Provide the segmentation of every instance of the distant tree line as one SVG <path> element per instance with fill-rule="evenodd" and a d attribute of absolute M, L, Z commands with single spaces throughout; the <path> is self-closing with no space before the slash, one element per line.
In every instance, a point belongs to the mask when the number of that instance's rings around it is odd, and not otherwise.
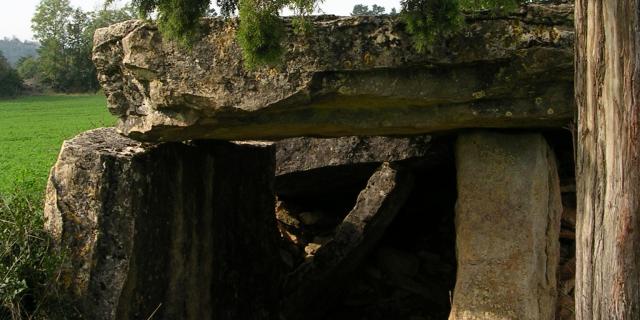
<path fill-rule="evenodd" d="M 41 0 L 32 19 L 32 29 L 39 44 L 33 53 L 34 43 L 17 40 L 9 40 L 9 50 L 0 59 L 0 97 L 15 96 L 24 88 L 23 82 L 27 82 L 30 86 L 43 88 L 57 92 L 68 93 L 95 92 L 99 89 L 95 68 L 91 59 L 93 36 L 96 29 L 118 22 L 135 18 L 136 16 L 131 6 L 121 8 L 105 5 L 99 10 L 86 12 L 79 8 L 73 8 L 68 0 Z M 10 60 L 5 57 L 10 55 L 11 59 L 17 59 L 13 67 Z M 30 46 L 32 52 L 18 51 Z M 0 47 L 4 53 L 4 47 Z"/>
<path fill-rule="evenodd" d="M 351 11 L 351 16 L 369 16 L 382 15 L 386 14 L 386 8 L 375 4 L 369 10 L 369 6 L 361 4 L 356 4 L 353 8 L 352 13 Z M 389 14 L 392 15 L 396 15 L 397 13 L 396 8 L 392 8 Z"/>
<path fill-rule="evenodd" d="M 3 54 L 0 51 L 0 97 L 13 97 L 19 94 L 22 89 L 22 80 L 16 71 L 10 64 Z"/>
<path fill-rule="evenodd" d="M 29 56 L 33 56 L 37 55 L 37 50 L 40 45 L 36 42 L 27 40 L 23 41 L 15 37 L 11 38 L 6 38 L 0 39 L 0 51 L 11 65 L 14 67 L 16 66 L 20 58 Z"/>
<path fill-rule="evenodd" d="M 36 83 L 48 87 L 55 91 L 67 93 L 97 91 L 99 87 L 94 66 L 91 60 L 93 37 L 95 30 L 123 20 L 133 19 L 135 15 L 131 7 L 117 8 L 106 6 L 96 11 L 86 12 L 79 8 L 73 8 L 68 0 L 41 0 L 32 19 L 32 29 L 34 33 L 34 37 L 40 44 L 37 57 L 31 57 L 23 58 L 19 63 L 17 69 L 20 75 L 26 79 L 31 79 Z"/>
<path fill-rule="evenodd" d="M 15 38 L 8 38 L 0 39 L 0 98 L 14 97 L 20 94 L 23 89 L 23 81 L 19 74 L 15 68 L 21 58 L 37 55 L 38 43 L 30 41 L 22 41 L 14 37 Z"/>

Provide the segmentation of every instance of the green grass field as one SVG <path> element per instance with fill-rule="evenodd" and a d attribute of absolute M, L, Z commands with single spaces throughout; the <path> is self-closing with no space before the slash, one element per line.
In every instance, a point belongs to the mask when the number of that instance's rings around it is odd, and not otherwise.
<path fill-rule="evenodd" d="M 13 100 L 0 100 L 0 319 L 33 319 L 28 314 L 38 319 L 52 318 L 46 314 L 65 307 L 56 302 L 55 290 L 49 290 L 62 259 L 59 254 L 51 254 L 49 238 L 43 227 L 43 202 L 44 190 L 49 171 L 56 159 L 63 141 L 91 128 L 114 125 L 115 119 L 107 111 L 105 98 L 101 95 L 84 95 L 68 96 L 44 96 L 24 97 Z M 26 303 L 29 299 L 33 300 L 32 304 Z"/>
<path fill-rule="evenodd" d="M 97 127 L 112 126 L 116 119 L 107 112 L 106 101 L 103 95 L 82 95 L 72 96 L 56 95 L 54 96 L 39 96 L 19 98 L 14 100 L 0 100 L 0 192 L 7 191 L 17 185 L 28 184 L 38 192 L 44 190 L 49 170 L 55 161 L 63 141 L 70 138 L 83 131 Z"/>

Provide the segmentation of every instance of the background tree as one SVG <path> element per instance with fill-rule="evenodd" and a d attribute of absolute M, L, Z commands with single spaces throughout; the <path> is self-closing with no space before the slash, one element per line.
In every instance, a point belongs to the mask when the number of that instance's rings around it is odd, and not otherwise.
<path fill-rule="evenodd" d="M 386 10 L 384 7 L 373 4 L 372 7 L 371 11 L 372 15 L 380 15 L 385 14 Z"/>
<path fill-rule="evenodd" d="M 38 51 L 37 68 L 33 68 L 29 60 L 22 61 L 27 64 L 18 68 L 32 76 L 55 91 L 66 92 L 88 92 L 98 90 L 99 86 L 96 76 L 96 71 L 91 59 L 93 35 L 96 29 L 121 21 L 134 18 L 132 6 L 116 9 L 105 5 L 102 9 L 95 12 L 85 12 L 78 8 L 72 8 L 68 0 L 41 0 L 32 21 L 32 28 L 36 39 L 42 44 Z M 33 76 L 33 70 L 37 70 L 37 76 Z"/>
<path fill-rule="evenodd" d="M 36 8 L 36 12 L 32 20 L 32 29 L 34 33 L 34 38 L 41 42 L 41 46 L 39 52 L 40 75 L 43 82 L 57 91 L 71 92 L 72 85 L 68 82 L 73 80 L 72 74 L 77 73 L 76 66 L 72 63 L 82 60 L 77 57 L 71 57 L 73 52 L 77 53 L 77 41 L 82 31 L 77 29 L 85 27 L 81 25 L 86 20 L 85 17 L 80 17 L 80 13 L 72 8 L 68 0 L 42 0 Z"/>
<path fill-rule="evenodd" d="M 61 43 L 64 38 L 68 21 L 68 17 L 72 15 L 73 10 L 70 5 L 69 0 L 41 0 L 41 2 L 37 5 L 35 14 L 32 18 L 32 23 L 31 27 L 34 34 L 35 39 L 41 42 L 45 42 L 48 40 L 56 39 Z"/>
<path fill-rule="evenodd" d="M 381 15 L 385 14 L 386 10 L 384 7 L 376 5 L 376 4 L 373 5 L 371 11 L 367 5 L 357 4 L 356 4 L 353 8 L 352 13 L 351 11 L 351 16 L 358 16 L 377 15 Z"/>
<path fill-rule="evenodd" d="M 87 30 L 91 39 L 96 29 L 108 26 L 115 23 L 132 19 L 136 19 L 137 15 L 136 9 L 131 4 L 118 8 L 112 5 L 111 6 L 107 0 L 100 10 L 89 12 L 90 21 L 91 27 Z"/>
<path fill-rule="evenodd" d="M 16 70 L 21 78 L 26 80 L 29 79 L 37 79 L 39 74 L 38 61 L 36 57 L 32 56 L 21 57 L 17 64 Z"/>
<path fill-rule="evenodd" d="M 94 29 L 92 24 L 90 15 L 79 9 L 74 9 L 67 25 L 67 36 L 65 46 L 70 67 L 65 74 L 65 90 L 73 92 L 94 91 L 99 87 L 95 69 L 91 57 Z"/>
<path fill-rule="evenodd" d="M 6 58 L 0 52 L 0 97 L 14 97 L 19 94 L 22 88 L 22 81 L 19 76 L 17 72 L 13 69 Z"/>
<path fill-rule="evenodd" d="M 576 243 L 576 319 L 640 319 L 640 115 L 640 14 L 640 0 L 607 1 L 603 0 L 576 0 L 576 51 L 575 90 L 578 113 L 577 155 L 576 162 L 578 207 Z"/>
<path fill-rule="evenodd" d="M 359 4 L 355 4 L 353 8 L 351 14 L 351 16 L 363 16 L 368 14 L 369 10 L 367 5 Z"/>

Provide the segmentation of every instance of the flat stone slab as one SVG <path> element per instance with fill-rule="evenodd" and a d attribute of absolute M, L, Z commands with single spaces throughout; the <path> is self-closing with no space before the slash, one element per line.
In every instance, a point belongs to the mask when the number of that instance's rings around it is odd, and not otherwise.
<path fill-rule="evenodd" d="M 454 36 L 435 45 L 425 54 L 416 53 L 400 19 L 391 16 L 359 17 L 320 16 L 312 18 L 313 32 L 305 36 L 290 35 L 282 42 L 286 51 L 281 65 L 252 71 L 244 69 L 241 53 L 235 37 L 236 20 L 205 19 L 207 34 L 192 50 L 183 49 L 164 39 L 155 26 L 142 21 L 128 21 L 99 30 L 95 33 L 93 59 L 97 67 L 100 82 L 108 99 L 109 110 L 118 117 L 118 131 L 137 139 L 156 141 L 202 139 L 246 140 L 273 139 L 302 136 L 404 135 L 469 128 L 561 127 L 573 118 L 573 7 L 569 5 L 529 5 L 508 16 L 468 15 L 466 28 Z"/>

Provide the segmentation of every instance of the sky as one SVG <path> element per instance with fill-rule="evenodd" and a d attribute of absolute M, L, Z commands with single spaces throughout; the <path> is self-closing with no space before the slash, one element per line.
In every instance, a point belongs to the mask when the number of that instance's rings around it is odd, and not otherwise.
<path fill-rule="evenodd" d="M 4 5 L 2 10 L 0 10 L 0 38 L 6 37 L 10 38 L 14 36 L 22 40 L 33 40 L 33 36 L 30 27 L 31 23 L 31 19 L 40 0 L 9 0 L 10 4 Z M 389 11 L 394 7 L 399 10 L 400 6 L 399 4 L 400 0 L 326 0 L 319 6 L 323 13 L 339 15 L 349 15 L 355 4 L 371 5 L 376 4 L 384 7 Z M 70 0 L 73 7 L 80 7 L 87 11 L 94 10 L 101 7 L 102 0 Z"/>

